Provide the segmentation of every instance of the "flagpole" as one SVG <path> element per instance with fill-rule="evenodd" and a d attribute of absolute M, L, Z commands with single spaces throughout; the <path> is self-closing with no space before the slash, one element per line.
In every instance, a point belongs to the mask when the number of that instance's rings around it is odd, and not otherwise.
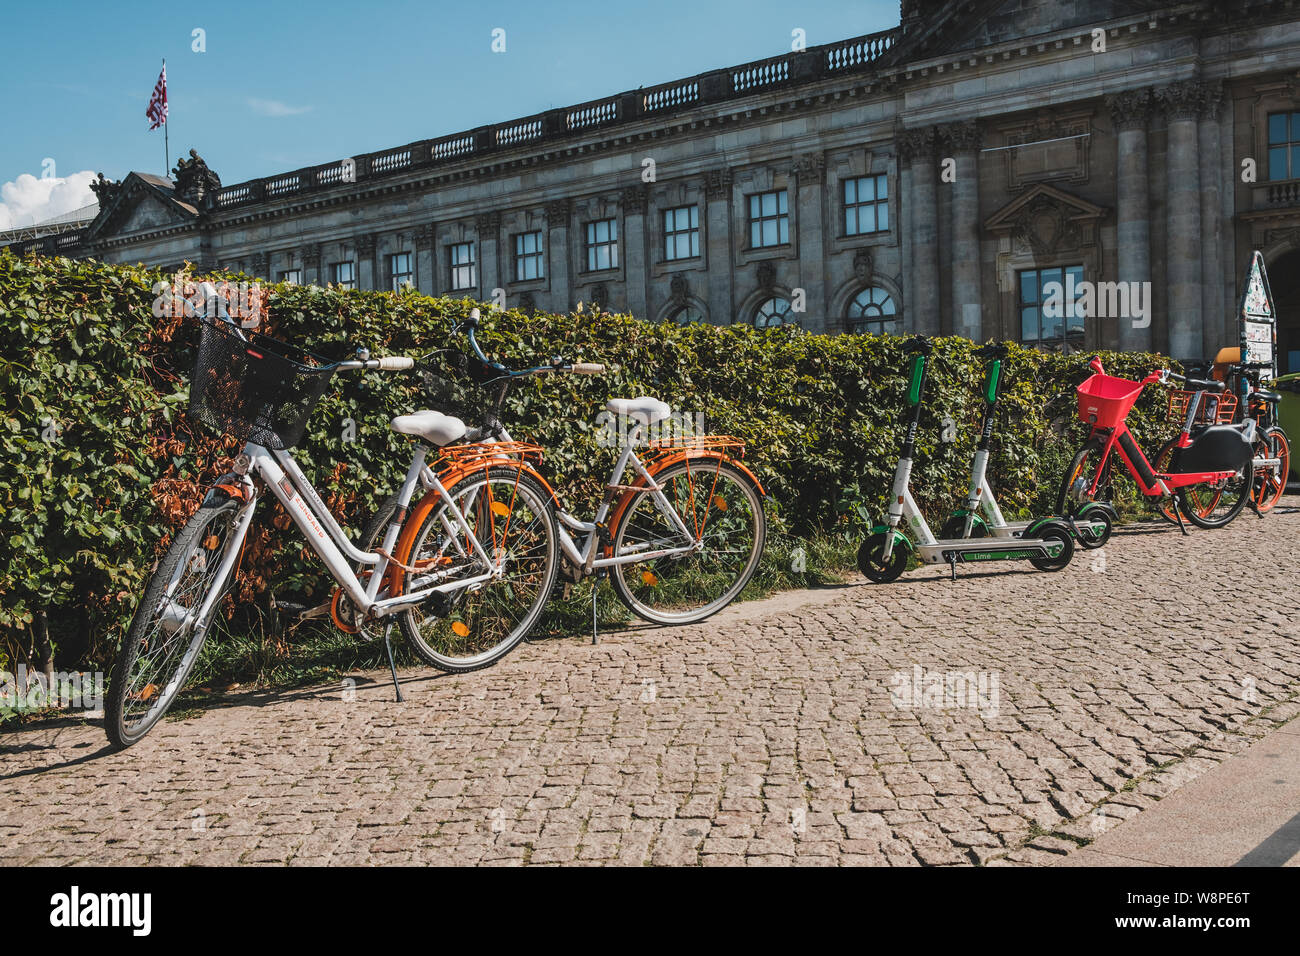
<path fill-rule="evenodd" d="M 164 178 L 170 175 L 169 147 L 166 112 L 165 111 L 163 124 L 164 132 L 165 154 L 165 161 Z M 165 56 L 161 62 L 164 76 L 165 74 Z"/>

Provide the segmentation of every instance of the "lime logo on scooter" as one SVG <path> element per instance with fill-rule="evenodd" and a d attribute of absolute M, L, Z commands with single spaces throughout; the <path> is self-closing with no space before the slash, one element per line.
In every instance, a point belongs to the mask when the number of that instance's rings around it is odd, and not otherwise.
<path fill-rule="evenodd" d="M 1001 369 L 1007 346 L 990 346 L 979 352 L 992 360 L 984 388 L 985 411 L 966 509 L 960 513 L 960 526 L 954 529 L 952 518 L 943 528 L 941 537 L 935 537 L 910 492 L 910 481 L 917 433 L 930 361 L 935 347 L 930 339 L 919 335 L 904 343 L 904 352 L 910 356 L 906 431 L 891 490 L 886 525 L 874 529 L 858 550 L 858 567 L 869 580 L 880 584 L 898 579 L 913 555 L 925 564 L 948 564 L 955 579 L 957 563 L 996 560 L 1026 560 L 1042 571 L 1058 571 L 1067 566 L 1073 556 L 1075 537 L 1068 522 L 1055 517 L 1042 518 L 1015 528 L 1007 524 L 987 486 L 985 474 L 994 413 L 1002 379 Z M 899 529 L 904 519 L 915 537 L 915 542 Z M 985 536 L 971 537 L 975 528 L 983 528 Z"/>

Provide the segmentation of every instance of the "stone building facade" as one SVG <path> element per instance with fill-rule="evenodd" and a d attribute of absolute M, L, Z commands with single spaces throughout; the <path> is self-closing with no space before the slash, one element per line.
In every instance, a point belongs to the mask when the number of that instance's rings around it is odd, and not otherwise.
<path fill-rule="evenodd" d="M 408 283 L 425 293 L 473 297 L 528 309 L 568 310 L 582 300 L 656 321 L 797 322 L 811 330 L 952 333 L 1061 349 L 1154 349 L 1197 360 L 1234 341 L 1238 283 L 1252 249 L 1264 250 L 1279 307 L 1283 369 L 1300 371 L 1300 17 L 1286 0 L 1170 3 L 1159 0 L 902 0 L 899 27 L 487 127 L 224 187 L 194 152 L 168 179 L 136 173 L 98 184 L 100 215 L 83 230 L 17 244 L 17 250 L 232 269 L 271 279 L 389 289 Z M 1053 309 L 1050 299 L 1056 282 L 1070 290 L 1094 284 L 1097 296 Z"/>

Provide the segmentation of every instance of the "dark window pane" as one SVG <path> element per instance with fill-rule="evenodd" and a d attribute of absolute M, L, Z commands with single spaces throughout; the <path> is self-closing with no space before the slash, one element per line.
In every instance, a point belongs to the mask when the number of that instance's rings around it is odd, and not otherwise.
<path fill-rule="evenodd" d="M 1270 145 L 1275 144 L 1284 143 L 1288 141 L 1287 129 L 1287 114 L 1283 113 L 1277 113 L 1269 116 L 1268 123 L 1268 141 Z"/>

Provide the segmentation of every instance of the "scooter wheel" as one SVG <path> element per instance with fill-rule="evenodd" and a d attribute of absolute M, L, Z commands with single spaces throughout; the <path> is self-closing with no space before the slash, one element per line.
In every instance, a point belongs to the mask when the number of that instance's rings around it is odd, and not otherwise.
<path fill-rule="evenodd" d="M 1074 551 L 1074 541 L 1073 536 L 1066 528 L 1057 525 L 1044 528 L 1035 534 L 1042 540 L 1060 540 L 1063 544 L 1063 548 L 1059 556 L 1055 558 L 1038 558 L 1030 559 L 1030 563 L 1039 570 L 1052 572 L 1064 569 L 1071 561 Z"/>
<path fill-rule="evenodd" d="M 1110 513 L 1102 508 L 1095 508 L 1089 512 L 1074 519 L 1076 523 L 1085 521 L 1102 523 L 1104 527 L 1100 535 L 1093 537 L 1088 536 L 1079 528 L 1078 543 L 1085 549 L 1097 549 L 1102 547 L 1108 542 L 1113 530 L 1113 522 Z"/>
<path fill-rule="evenodd" d="M 869 535 L 859 548 L 857 561 L 860 571 L 873 583 L 888 583 L 897 579 L 905 569 L 908 561 L 908 551 L 904 546 L 896 545 L 888 560 L 883 557 L 887 538 L 885 532 Z"/>

